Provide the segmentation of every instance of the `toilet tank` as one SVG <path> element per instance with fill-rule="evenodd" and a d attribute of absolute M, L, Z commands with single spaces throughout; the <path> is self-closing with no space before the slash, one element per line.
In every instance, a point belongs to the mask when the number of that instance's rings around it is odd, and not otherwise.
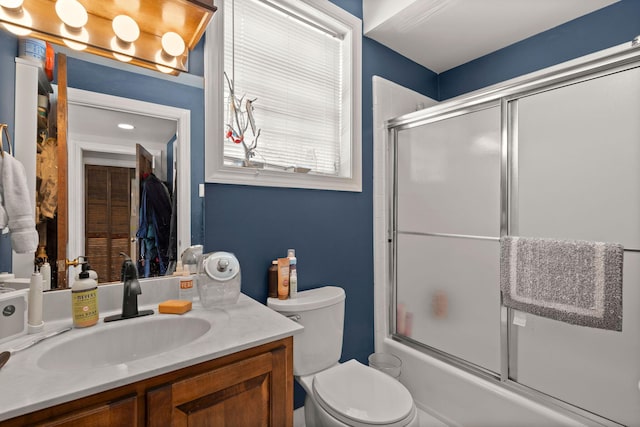
<path fill-rule="evenodd" d="M 298 292 L 296 298 L 284 300 L 269 298 L 266 304 L 272 309 L 300 323 L 305 328 L 302 332 L 294 336 L 293 354 L 294 358 L 293 368 L 295 376 L 309 375 L 325 369 L 337 363 L 341 356 L 343 336 L 345 293 L 342 288 L 331 286 L 326 286 L 319 288 Z"/>

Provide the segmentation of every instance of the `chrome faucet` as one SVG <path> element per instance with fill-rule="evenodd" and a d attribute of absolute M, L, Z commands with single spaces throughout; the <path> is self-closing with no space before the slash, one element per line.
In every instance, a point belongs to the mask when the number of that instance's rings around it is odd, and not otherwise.
<path fill-rule="evenodd" d="M 145 310 L 139 311 L 137 297 L 142 293 L 140 284 L 138 278 L 137 268 L 129 256 L 123 252 L 119 254 L 125 258 L 122 266 L 121 275 L 121 279 L 123 282 L 123 293 L 122 314 L 110 316 L 104 319 L 105 322 L 120 320 L 149 315 L 155 312 L 152 310 Z"/>

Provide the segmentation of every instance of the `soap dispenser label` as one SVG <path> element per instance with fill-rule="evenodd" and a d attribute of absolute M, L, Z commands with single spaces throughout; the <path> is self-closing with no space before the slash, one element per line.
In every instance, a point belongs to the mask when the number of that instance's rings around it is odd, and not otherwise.
<path fill-rule="evenodd" d="M 97 323 L 99 315 L 98 313 L 97 294 L 97 288 L 92 288 L 94 289 L 72 292 L 73 321 L 75 327 L 84 327 L 91 326 Z"/>

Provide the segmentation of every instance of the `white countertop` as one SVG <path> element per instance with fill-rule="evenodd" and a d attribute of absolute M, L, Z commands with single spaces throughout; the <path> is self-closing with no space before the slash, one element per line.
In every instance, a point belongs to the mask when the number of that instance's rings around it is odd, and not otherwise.
<path fill-rule="evenodd" d="M 99 324 L 83 329 L 75 329 L 37 344 L 33 347 L 12 355 L 9 361 L 0 371 L 0 421 L 131 383 L 223 356 L 299 333 L 304 328 L 245 295 L 241 294 L 237 304 L 222 309 L 206 310 L 194 299 L 193 310 L 180 316 L 208 319 L 212 324 L 211 329 L 195 340 L 178 348 L 159 354 L 119 364 L 90 369 L 67 370 L 61 369 L 44 369 L 38 365 L 38 360 L 48 349 L 87 334 L 103 329 L 120 326 L 126 322 L 142 321 L 145 317 L 106 323 L 102 319 L 114 311 L 101 313 Z M 0 351 L 11 348 L 23 342 L 31 340 L 49 331 L 71 326 L 71 318 L 47 321 L 43 333 L 23 336 L 0 345 Z M 177 316 L 170 314 L 158 314 L 157 303 L 139 306 L 140 310 L 152 308 L 155 312 L 154 316 Z"/>

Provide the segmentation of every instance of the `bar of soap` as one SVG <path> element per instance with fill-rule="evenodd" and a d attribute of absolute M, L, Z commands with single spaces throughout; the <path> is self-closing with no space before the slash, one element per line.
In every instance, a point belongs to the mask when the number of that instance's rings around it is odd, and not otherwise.
<path fill-rule="evenodd" d="M 168 300 L 159 304 L 158 309 L 159 313 L 172 314 L 184 314 L 192 309 L 192 302 L 184 300 Z"/>

